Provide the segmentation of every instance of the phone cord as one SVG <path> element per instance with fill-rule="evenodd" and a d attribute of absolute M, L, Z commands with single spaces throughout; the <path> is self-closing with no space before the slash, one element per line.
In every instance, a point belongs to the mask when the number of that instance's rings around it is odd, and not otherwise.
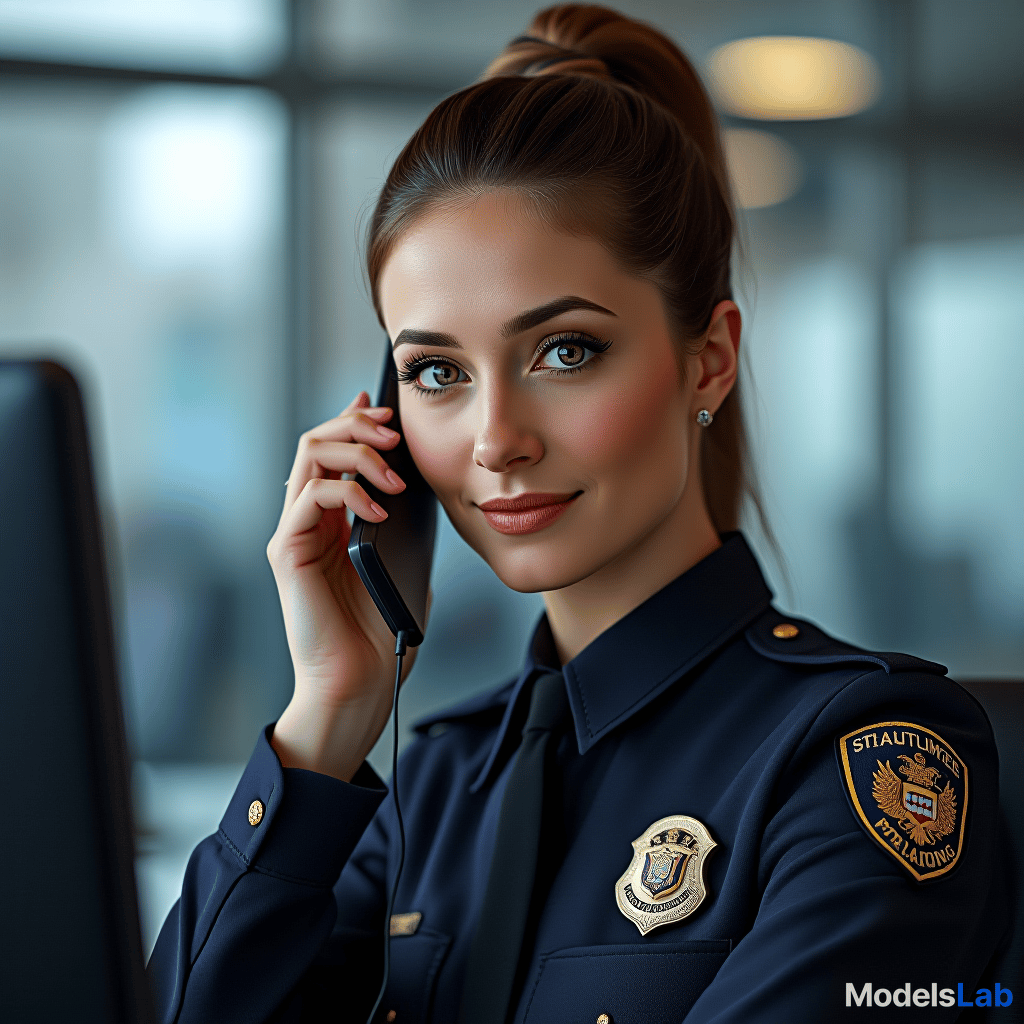
<path fill-rule="evenodd" d="M 397 656 L 396 672 L 394 685 L 392 718 L 393 722 L 392 777 L 392 793 L 398 826 L 399 840 L 398 868 L 388 896 L 384 926 L 384 962 L 382 983 L 376 1000 L 366 1023 L 371 1024 L 382 1002 L 389 979 L 390 957 L 390 925 L 398 885 L 404 863 L 406 840 L 398 793 L 398 747 L 399 743 L 398 712 L 398 703 L 403 659 L 407 645 L 407 631 L 399 631 L 396 637 L 395 652 Z"/>

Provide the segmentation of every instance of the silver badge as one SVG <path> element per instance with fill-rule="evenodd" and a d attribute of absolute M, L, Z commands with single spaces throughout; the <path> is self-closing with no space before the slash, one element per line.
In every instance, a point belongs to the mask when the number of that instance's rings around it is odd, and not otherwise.
<path fill-rule="evenodd" d="M 704 860 L 716 844 L 703 824 L 691 817 L 677 815 L 659 819 L 632 843 L 634 853 L 630 865 L 614 886 L 619 910 L 638 927 L 642 936 L 660 926 L 678 922 L 694 912 L 706 896 L 703 874 Z"/>

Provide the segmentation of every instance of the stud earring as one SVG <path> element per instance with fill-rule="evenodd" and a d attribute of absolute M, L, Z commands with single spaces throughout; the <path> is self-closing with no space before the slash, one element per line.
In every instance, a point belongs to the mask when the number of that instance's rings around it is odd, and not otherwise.
<path fill-rule="evenodd" d="M 709 426 L 713 420 L 713 415 L 708 409 L 700 409 L 696 416 L 696 421 L 700 426 L 705 427 Z"/>

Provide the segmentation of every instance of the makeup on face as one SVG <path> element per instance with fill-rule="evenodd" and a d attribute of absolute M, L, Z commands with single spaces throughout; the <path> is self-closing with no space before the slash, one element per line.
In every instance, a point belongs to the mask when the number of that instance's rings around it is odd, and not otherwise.
<path fill-rule="evenodd" d="M 441 397 L 442 393 L 457 390 L 455 386 L 470 380 L 465 371 L 453 358 L 466 351 L 457 339 L 449 333 L 418 329 L 403 329 L 394 343 L 399 382 L 411 385 L 412 389 L 424 397 Z M 532 355 L 529 372 L 546 372 L 550 375 L 579 373 L 611 346 L 611 341 L 595 337 L 589 332 L 571 329 L 558 331 L 542 341 Z M 597 312 L 614 317 L 615 313 L 587 299 L 567 294 L 514 316 L 501 326 L 499 333 L 502 340 L 511 340 L 567 313 L 582 310 Z M 400 346 L 416 346 L 454 350 L 454 357 L 412 352 L 398 353 Z"/>
<path fill-rule="evenodd" d="M 380 299 L 399 369 L 401 414 L 410 451 L 458 533 L 509 587 L 526 592 L 555 590 L 583 579 L 622 556 L 653 546 L 678 511 L 689 471 L 689 399 L 681 383 L 676 353 L 657 287 L 624 273 L 595 239 L 556 232 L 528 216 L 510 217 L 504 204 L 483 199 L 454 216 L 427 217 L 399 242 L 382 273 Z"/>
<path fill-rule="evenodd" d="M 561 516 L 583 492 L 577 491 L 571 494 L 525 494 L 515 498 L 497 498 L 477 504 L 488 524 L 499 533 L 510 535 L 533 533 L 550 525 Z"/>

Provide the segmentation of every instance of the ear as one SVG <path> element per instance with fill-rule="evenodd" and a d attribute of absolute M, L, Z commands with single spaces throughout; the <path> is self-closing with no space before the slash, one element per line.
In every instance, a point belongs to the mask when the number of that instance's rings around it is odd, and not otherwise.
<path fill-rule="evenodd" d="M 724 300 L 717 304 L 712 313 L 705 346 L 695 358 L 698 372 L 694 398 L 693 416 L 704 407 L 714 414 L 725 399 L 735 382 L 738 371 L 738 351 L 742 326 L 740 310 L 732 300 Z"/>

